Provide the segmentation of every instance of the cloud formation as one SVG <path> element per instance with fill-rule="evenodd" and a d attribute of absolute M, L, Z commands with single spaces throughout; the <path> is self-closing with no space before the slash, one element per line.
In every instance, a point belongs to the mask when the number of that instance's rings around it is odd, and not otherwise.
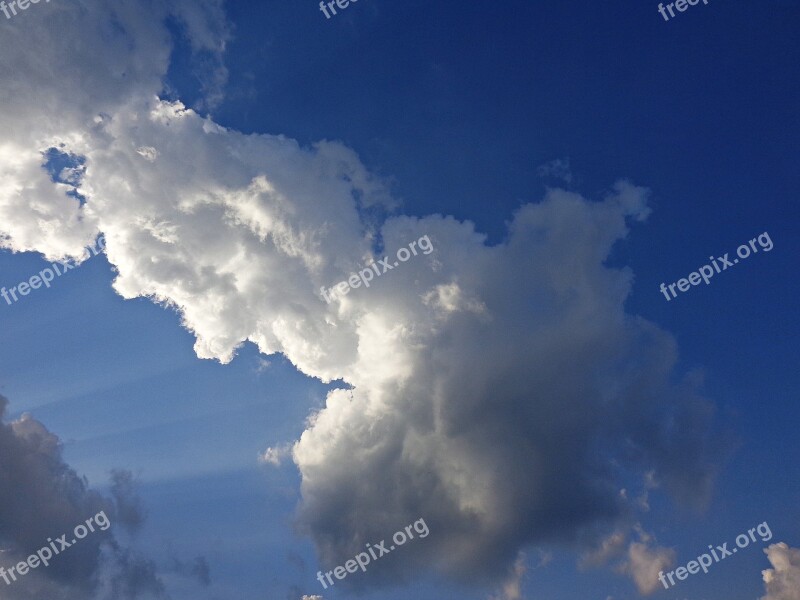
<path fill-rule="evenodd" d="M 4 107 L 0 121 L 9 138 L 0 148 L 0 246 L 16 251 L 33 250 L 51 257 L 77 256 L 96 235 L 105 235 L 107 258 L 116 270 L 115 289 L 124 298 L 146 297 L 175 308 L 194 337 L 198 357 L 230 362 L 241 344 L 252 341 L 264 354 L 283 353 L 301 372 L 326 382 L 340 378 L 353 389 L 332 391 L 292 450 L 303 480 L 299 524 L 314 539 L 324 565 L 336 565 L 404 524 L 423 517 L 436 534 L 412 552 L 400 553 L 371 570 L 370 583 L 429 567 L 461 577 L 502 581 L 519 550 L 532 543 L 560 543 L 586 548 L 629 519 L 634 508 L 620 492 L 625 482 L 649 476 L 679 502 L 702 507 L 711 491 L 720 449 L 711 434 L 713 407 L 690 382 L 675 376 L 676 346 L 670 335 L 624 308 L 634 280 L 631 271 L 607 265 L 612 248 L 649 214 L 647 189 L 619 180 L 598 200 L 555 188 L 513 214 L 506 239 L 491 247 L 473 224 L 440 215 L 400 216 L 384 184 L 365 168 L 354 151 L 329 140 L 305 147 L 280 135 L 245 135 L 222 127 L 179 103 L 160 99 L 172 45 L 164 21 L 177 14 L 194 44 L 220 59 L 228 34 L 217 3 L 96 1 L 53 8 L 0 37 L 0 50 L 10 52 L 0 74 L 16 94 L 0 92 Z M 427 234 L 435 249 L 365 289 L 327 304 L 317 290 Z M 84 161 L 85 169 L 69 182 L 53 182 L 41 165 L 43 153 L 53 146 Z"/>
<path fill-rule="evenodd" d="M 44 598 L 60 600 L 82 600 L 104 597 L 105 590 L 115 590 L 114 599 L 144 598 L 142 592 L 164 590 L 153 563 L 123 547 L 114 537 L 113 526 L 124 521 L 129 506 L 139 504 L 131 486 L 115 487 L 112 500 L 89 488 L 88 482 L 62 461 L 60 440 L 35 419 L 27 415 L 7 424 L 3 421 L 8 400 L 0 395 L 0 545 L 3 549 L 0 566 L 8 567 L 23 561 L 47 544 L 48 538 L 56 539 L 60 534 L 72 532 L 75 527 L 101 511 L 106 512 L 112 528 L 105 531 L 98 529 L 54 558 L 50 564 L 33 570 L 9 585 L 0 581 L 3 598 L 9 600 L 30 600 Z M 116 477 L 125 479 L 129 476 L 117 471 Z"/>
<path fill-rule="evenodd" d="M 800 549 L 792 548 L 783 542 L 769 545 L 764 551 L 773 567 L 762 571 L 763 580 L 765 585 L 766 595 L 762 596 L 761 600 L 800 600 Z"/>
<path fill-rule="evenodd" d="M 623 564 L 622 572 L 631 576 L 639 592 L 644 595 L 652 594 L 660 585 L 658 578 L 659 572 L 667 570 L 676 562 L 676 552 L 670 548 L 650 547 L 647 543 L 639 542 L 632 542 L 628 549 L 627 559 Z"/>

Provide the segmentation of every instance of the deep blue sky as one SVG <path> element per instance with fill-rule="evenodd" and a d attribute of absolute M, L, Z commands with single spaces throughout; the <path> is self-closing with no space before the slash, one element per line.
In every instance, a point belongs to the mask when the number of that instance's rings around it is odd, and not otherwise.
<path fill-rule="evenodd" d="M 354 149 L 369 168 L 390 178 L 407 215 L 441 213 L 472 221 L 496 243 L 505 237 L 505 225 L 521 203 L 540 200 L 546 186 L 562 183 L 537 176 L 537 166 L 554 159 L 569 158 L 574 178 L 568 188 L 599 200 L 619 177 L 651 189 L 653 213 L 614 250 L 613 263 L 630 267 L 636 279 L 627 308 L 674 333 L 680 348 L 680 372 L 701 370 L 706 395 L 718 403 L 722 425 L 734 431 L 741 445 L 724 470 L 708 513 L 660 512 L 657 499 L 647 526 L 677 552 L 679 565 L 766 519 L 778 541 L 798 545 L 800 492 L 795 467 L 800 461 L 797 357 L 800 155 L 798 2 L 709 0 L 664 23 L 653 2 L 506 2 L 484 3 L 363 0 L 327 21 L 314 2 L 232 1 L 226 7 L 235 33 L 225 56 L 231 74 L 223 104 L 211 114 L 219 124 L 245 132 L 280 133 L 308 144 L 321 139 L 341 140 Z M 254 459 L 266 446 L 297 438 L 310 408 L 322 406 L 327 386 L 303 377 L 278 356 L 260 373 L 258 352 L 248 345 L 229 366 L 198 360 L 176 313 L 143 300 L 123 301 L 109 287 L 114 275 L 104 257 L 95 258 L 14 306 L 0 304 L 0 392 L 10 398 L 12 417 L 28 410 L 64 440 L 67 461 L 101 487 L 114 466 L 138 472 L 150 519 L 139 543 L 157 552 L 168 544 L 185 553 L 207 554 L 215 583 L 208 598 L 284 598 L 294 584 L 305 594 L 323 593 L 313 576 L 318 568 L 310 542 L 294 533 L 291 524 L 300 479 L 290 466 L 265 470 Z M 634 598 L 630 581 L 601 571 L 576 571 L 574 557 L 556 548 L 553 562 L 528 574 L 525 587 L 530 598 Z M 759 570 L 769 567 L 761 550 L 752 548 L 656 597 L 724 599 L 757 597 L 763 592 Z M 758 254 L 668 303 L 657 286 L 675 281 L 766 230 L 775 244 L 772 252 Z M 484 600 L 486 592 L 425 580 L 406 590 L 369 593 L 375 599 L 459 597 Z M 178 45 L 170 76 L 171 92 L 190 106 L 199 96 L 185 47 Z M 9 288 L 45 266 L 36 255 L 0 253 L 0 284 Z"/>

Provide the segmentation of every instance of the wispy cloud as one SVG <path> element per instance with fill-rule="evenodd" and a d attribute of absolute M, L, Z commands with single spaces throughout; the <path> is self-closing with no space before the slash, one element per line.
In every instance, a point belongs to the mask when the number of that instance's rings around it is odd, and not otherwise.
<path fill-rule="evenodd" d="M 280 466 L 285 459 L 291 456 L 292 448 L 292 444 L 285 444 L 274 447 L 268 447 L 266 451 L 263 454 L 259 455 L 259 462 L 277 467 Z"/>
<path fill-rule="evenodd" d="M 537 167 L 537 175 L 542 178 L 558 180 L 568 184 L 572 182 L 573 178 L 570 166 L 570 161 L 568 157 L 563 159 L 556 159 L 543 164 Z"/>
<path fill-rule="evenodd" d="M 526 553 L 520 552 L 510 571 L 509 575 L 502 585 L 502 589 L 499 595 L 491 595 L 488 600 L 523 600 L 522 587 L 522 580 L 527 571 L 526 560 Z"/>

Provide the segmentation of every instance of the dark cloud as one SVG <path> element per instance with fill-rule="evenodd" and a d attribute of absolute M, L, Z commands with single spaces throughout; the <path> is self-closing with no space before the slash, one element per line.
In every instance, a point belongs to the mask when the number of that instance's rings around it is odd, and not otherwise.
<path fill-rule="evenodd" d="M 25 559 L 47 544 L 47 538 L 55 538 L 64 533 L 72 534 L 73 528 L 103 510 L 113 516 L 113 503 L 88 487 L 87 481 L 79 476 L 62 461 L 60 441 L 39 422 L 27 415 L 10 424 L 3 423 L 8 400 L 0 395 L 0 546 L 7 549 L 1 556 L 5 566 Z M 44 584 L 37 580 L 43 577 L 83 593 L 93 588 L 95 575 L 100 563 L 100 546 L 111 539 L 110 531 L 96 531 L 53 561 L 46 570 L 40 568 L 30 573 L 3 591 L 10 594 L 25 594 L 21 588 L 30 585 L 37 587 Z"/>
<path fill-rule="evenodd" d="M 81 477 L 63 461 L 60 440 L 29 414 L 11 423 L 3 422 L 8 400 L 0 395 L 0 550 L 0 566 L 9 568 L 48 545 L 49 540 L 67 533 L 66 542 L 72 541 L 75 527 L 94 517 L 94 531 L 51 559 L 48 566 L 41 565 L 8 584 L 0 579 L 0 593 L 4 600 L 87 600 L 127 600 L 168 597 L 153 562 L 122 546 L 112 533 L 116 524 L 141 524 L 142 515 L 130 472 L 113 471 L 111 499 L 90 488 L 86 479 Z M 200 579 L 207 579 L 208 571 L 204 560 L 192 566 Z"/>
<path fill-rule="evenodd" d="M 145 515 L 139 498 L 135 493 L 135 481 L 132 473 L 125 470 L 114 469 L 111 473 L 112 484 L 110 490 L 117 507 L 117 523 L 127 528 L 130 533 L 137 533 L 145 519 Z"/>

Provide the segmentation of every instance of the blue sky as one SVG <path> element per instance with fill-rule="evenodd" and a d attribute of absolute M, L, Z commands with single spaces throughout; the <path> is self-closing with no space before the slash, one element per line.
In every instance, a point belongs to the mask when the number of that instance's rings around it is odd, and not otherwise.
<path fill-rule="evenodd" d="M 111 469 L 131 470 L 146 517 L 141 530 L 112 532 L 152 561 L 170 598 L 200 598 L 374 598 L 566 598 L 795 598 L 761 580 L 769 544 L 800 545 L 797 429 L 798 245 L 798 2 L 708 1 L 664 22 L 655 3 L 483 3 L 360 0 L 328 21 L 313 2 L 177 2 L 115 11 L 108 2 L 60 2 L 0 20 L 0 45 L 10 58 L 0 70 L 3 134 L 0 138 L 0 285 L 10 288 L 38 273 L 57 257 L 73 256 L 100 232 L 108 239 L 109 254 L 95 257 L 13 304 L 0 303 L 0 394 L 9 398 L 6 423 L 28 413 L 63 441 L 63 461 L 107 495 Z M 352 290 L 353 306 L 319 318 L 360 339 L 310 334 L 315 299 L 294 289 L 297 255 L 313 266 L 319 249 L 283 246 L 260 261 L 256 237 L 241 237 L 254 271 L 234 295 L 226 286 L 228 227 L 247 225 L 248 212 L 166 222 L 173 198 L 192 204 L 173 215 L 201 215 L 208 190 L 231 212 L 252 193 L 286 209 L 288 227 L 269 236 L 331 230 L 310 282 L 331 286 L 364 264 L 364 253 L 430 233 L 437 248 L 431 259 L 412 260 L 372 289 Z M 599 505 L 572 511 L 569 490 L 575 487 L 575 505 L 592 498 L 594 462 L 547 465 L 547 457 L 578 452 L 580 445 L 542 450 L 543 465 L 525 454 L 553 431 L 595 431 L 566 418 L 629 386 L 659 415 L 679 406 L 691 416 L 656 431 L 632 401 L 593 414 L 611 451 L 600 462 L 627 499 L 646 492 L 648 502 L 601 519 Z M 430 515 L 431 533 L 373 568 L 324 591 L 315 576 L 352 556 L 350 541 L 386 537 L 444 502 L 438 490 L 450 486 L 475 495 L 457 516 Z M 637 542 L 645 546 L 644 563 L 671 556 L 669 571 L 766 520 L 774 536 L 665 591 L 632 556 Z M 37 152 L 55 143 L 88 160 L 79 189 L 87 208 L 53 185 L 47 172 L 31 184 Z M 658 290 L 766 231 L 774 245 L 668 302 Z M 395 462 L 375 463 L 363 433 L 371 422 L 406 438 Z M 146 122 L 154 95 L 197 109 L 197 122 Z M 412 444 L 427 406 L 455 415 L 440 439 Z M 635 207 L 606 217 L 593 213 L 621 179 L 632 183 Z M 503 477 L 540 470 L 554 474 L 485 493 L 484 462 Z M 348 212 L 329 164 L 341 165 L 367 202 Z M 616 532 L 626 537 L 618 553 L 590 568 L 580 565 Z M 173 565 L 200 556 L 209 564 L 211 584 L 203 585 Z M 257 459 L 268 448 L 295 443 L 303 437 L 299 453 L 275 466 Z M 409 468 L 405 460 L 429 445 L 448 468 Z M 602 379 L 611 371 L 632 377 L 585 393 L 575 381 Z M 198 130 L 202 116 L 227 129 L 207 144 Z M 388 315 L 420 334 L 390 333 L 374 315 Z M 341 403 L 351 385 L 359 421 L 347 423 Z M 0 508 L 0 547 L 26 546 L 4 526 Z M 320 140 L 335 142 L 330 164 L 311 148 Z M 246 184 L 261 174 L 279 189 L 278 195 Z M 134 149 L 153 146 L 158 158 L 136 164 Z M 477 505 L 482 525 L 470 539 L 467 515 Z M 280 135 L 300 145 L 244 137 L 235 133 Z M 553 160 L 569 166 L 567 177 L 542 173 Z M 456 284 L 459 308 L 449 308 L 442 287 Z M 477 241 L 460 229 L 465 221 L 486 237 Z M 653 469 L 661 484 L 648 489 L 643 478 Z M 464 456 L 465 482 L 450 480 Z M 436 475 L 441 483 L 434 493 L 421 483 Z M 572 285 L 581 302 L 557 296 Z M 516 557 L 523 566 L 518 577 L 508 575 Z M 702 398 L 714 405 L 714 416 L 706 419 Z M 228 363 L 227 349 L 248 338 Z M 405 383 L 406 368 L 424 391 Z M 530 203 L 544 206 L 543 213 L 520 210 Z M 618 353 L 613 369 L 601 357 Z"/>

